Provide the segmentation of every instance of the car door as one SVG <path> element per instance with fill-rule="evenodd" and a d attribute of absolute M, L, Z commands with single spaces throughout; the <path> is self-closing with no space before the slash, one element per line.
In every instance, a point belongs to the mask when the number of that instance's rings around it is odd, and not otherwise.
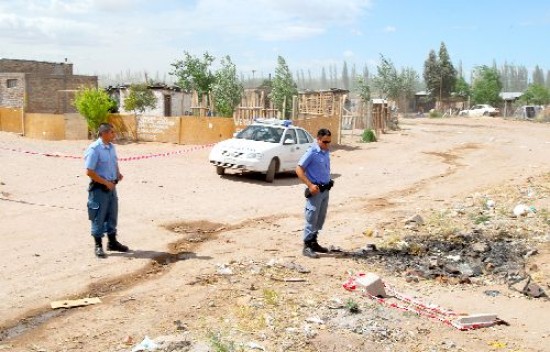
<path fill-rule="evenodd" d="M 302 148 L 298 142 L 298 137 L 296 131 L 296 129 L 291 127 L 286 130 L 283 139 L 283 146 L 282 144 L 283 151 L 281 154 L 281 167 L 282 171 L 289 171 L 294 170 L 300 157 L 302 153 Z"/>

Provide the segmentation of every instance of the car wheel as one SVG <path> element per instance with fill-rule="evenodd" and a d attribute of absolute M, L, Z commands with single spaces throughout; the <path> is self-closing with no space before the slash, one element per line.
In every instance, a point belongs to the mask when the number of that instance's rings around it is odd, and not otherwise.
<path fill-rule="evenodd" d="M 486 110 L 483 114 L 483 116 L 488 116 L 489 114 L 488 110 L 487 112 Z"/>
<path fill-rule="evenodd" d="M 275 176 L 278 166 L 278 160 L 277 162 L 276 158 L 273 158 L 270 163 L 265 177 L 265 181 L 269 183 L 272 183 L 274 180 Z"/>
<path fill-rule="evenodd" d="M 221 176 L 225 174 L 225 168 L 221 166 L 216 166 L 216 171 L 217 175 L 220 175 Z"/>

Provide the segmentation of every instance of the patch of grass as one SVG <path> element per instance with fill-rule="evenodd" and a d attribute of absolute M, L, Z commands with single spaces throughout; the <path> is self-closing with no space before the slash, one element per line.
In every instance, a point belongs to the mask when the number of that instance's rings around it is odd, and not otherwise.
<path fill-rule="evenodd" d="M 476 225 L 483 224 L 489 222 L 491 218 L 489 215 L 483 214 L 478 214 L 478 215 L 474 217 L 473 221 Z"/>
<path fill-rule="evenodd" d="M 221 333 L 216 333 L 210 332 L 209 336 L 210 342 L 212 346 L 214 352 L 236 352 L 237 350 L 235 347 L 235 343 L 232 341 L 226 341 L 228 342 L 223 341 L 222 336 L 221 338 Z"/>
<path fill-rule="evenodd" d="M 278 304 L 278 295 L 276 291 L 269 289 L 264 289 L 263 292 L 263 296 L 266 303 L 270 305 L 274 305 L 274 306 Z"/>
<path fill-rule="evenodd" d="M 366 129 L 363 131 L 362 138 L 362 142 L 368 143 L 377 141 L 376 135 L 374 130 L 370 129 Z"/>
<path fill-rule="evenodd" d="M 429 114 L 429 118 L 440 118 L 444 115 L 442 113 L 436 110 L 430 110 Z"/>
<path fill-rule="evenodd" d="M 348 309 L 350 313 L 358 313 L 359 311 L 359 307 L 358 303 L 351 298 L 347 300 L 346 304 L 346 308 Z"/>

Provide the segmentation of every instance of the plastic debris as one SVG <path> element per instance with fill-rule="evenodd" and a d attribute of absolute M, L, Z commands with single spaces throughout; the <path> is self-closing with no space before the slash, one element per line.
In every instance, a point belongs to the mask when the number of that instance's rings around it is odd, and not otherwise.
<path fill-rule="evenodd" d="M 145 351 L 153 351 L 157 349 L 159 347 L 157 343 L 156 343 L 147 336 L 145 336 L 144 340 L 137 345 L 132 349 L 132 352 Z"/>

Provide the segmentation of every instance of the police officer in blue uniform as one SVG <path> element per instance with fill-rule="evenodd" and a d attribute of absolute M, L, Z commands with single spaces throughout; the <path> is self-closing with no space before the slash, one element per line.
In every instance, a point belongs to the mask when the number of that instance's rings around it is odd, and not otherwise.
<path fill-rule="evenodd" d="M 322 228 L 326 217 L 329 198 L 329 191 L 333 184 L 330 174 L 330 159 L 329 148 L 331 141 L 331 132 L 327 129 L 323 128 L 318 131 L 316 142 L 312 147 L 307 150 L 300 160 L 296 169 L 296 173 L 298 177 L 307 187 L 305 191 L 306 200 L 305 213 L 305 225 L 303 239 L 304 245 L 302 255 L 312 258 L 319 258 L 318 253 L 327 253 L 328 249 L 319 245 L 317 238 L 319 232 Z"/>
<path fill-rule="evenodd" d="M 111 142 L 115 139 L 115 135 L 112 124 L 103 123 L 99 126 L 98 133 L 98 139 L 92 143 L 90 145 L 85 152 L 85 163 L 86 173 L 91 179 L 88 191 L 88 213 L 91 224 L 91 233 L 95 242 L 94 252 L 97 257 L 102 258 L 106 257 L 102 244 L 102 239 L 105 232 L 108 237 L 108 244 L 107 249 L 111 251 L 128 252 L 128 247 L 117 241 L 118 200 L 116 188 L 117 183 L 121 181 L 123 177 L 119 169 L 117 156 L 114 144 Z"/>

